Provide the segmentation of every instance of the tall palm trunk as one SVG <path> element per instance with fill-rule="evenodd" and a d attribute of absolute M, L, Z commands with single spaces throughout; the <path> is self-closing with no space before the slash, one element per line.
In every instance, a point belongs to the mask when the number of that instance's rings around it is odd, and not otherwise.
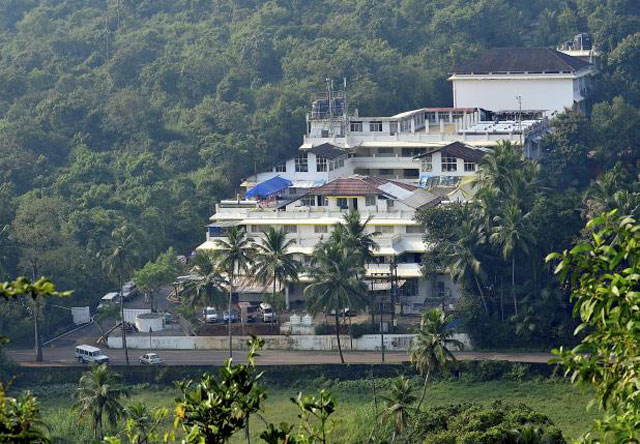
<path fill-rule="evenodd" d="M 233 289 L 233 281 L 234 275 L 233 270 L 230 274 L 229 290 L 228 305 L 228 332 L 229 354 L 229 358 L 232 359 L 232 339 L 231 316 L 231 309 Z"/>
<path fill-rule="evenodd" d="M 119 285 L 119 293 L 121 317 L 122 341 L 125 354 L 126 364 L 128 366 L 130 365 L 128 353 L 128 349 L 126 339 L 126 333 L 124 313 L 124 298 L 122 292 L 122 262 L 119 258 L 119 271 L 118 275 Z"/>
<path fill-rule="evenodd" d="M 480 294 L 481 298 L 485 311 L 488 316 L 489 312 L 488 307 L 482 288 L 482 287 L 476 274 L 475 273 L 473 274 L 476 285 Z"/>
<path fill-rule="evenodd" d="M 425 379 L 423 385 L 423 391 L 419 402 L 417 406 L 416 411 L 420 411 L 421 406 L 425 398 L 427 389 L 427 385 L 430 374 L 430 368 L 428 368 L 426 374 Z"/>
<path fill-rule="evenodd" d="M 341 346 L 340 336 L 340 332 L 338 318 L 338 311 L 336 308 L 335 319 L 335 323 L 337 340 L 337 344 L 338 346 L 341 363 L 345 363 Z"/>
<path fill-rule="evenodd" d="M 32 306 L 34 321 L 34 344 L 35 362 L 42 362 L 43 358 L 39 332 L 39 306 L 38 302 L 37 297 L 32 299 Z M 32 263 L 32 279 L 34 282 L 37 278 L 38 271 L 37 268 L 37 259 L 34 259 Z"/>
<path fill-rule="evenodd" d="M 515 251 L 512 255 L 512 284 L 511 288 L 512 296 L 514 306 L 514 310 L 516 317 L 518 314 L 518 306 L 517 299 L 515 291 Z"/>

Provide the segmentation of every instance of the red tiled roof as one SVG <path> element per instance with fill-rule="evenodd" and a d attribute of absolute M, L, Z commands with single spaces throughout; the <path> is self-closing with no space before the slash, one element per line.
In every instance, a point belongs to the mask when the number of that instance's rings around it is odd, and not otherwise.
<path fill-rule="evenodd" d="M 309 194 L 328 196 L 352 196 L 377 195 L 382 192 L 374 185 L 369 183 L 361 178 L 351 177 L 349 178 L 339 178 L 319 187 L 310 190 Z"/>

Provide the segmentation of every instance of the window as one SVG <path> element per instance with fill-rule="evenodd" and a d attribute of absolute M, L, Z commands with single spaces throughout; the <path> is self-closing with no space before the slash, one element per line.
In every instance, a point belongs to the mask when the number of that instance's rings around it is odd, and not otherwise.
<path fill-rule="evenodd" d="M 475 162 L 465 161 L 464 164 L 464 171 L 467 172 L 472 172 L 476 171 L 476 164 Z"/>
<path fill-rule="evenodd" d="M 354 121 L 350 122 L 350 130 L 353 132 L 362 132 L 363 130 L 363 125 L 362 121 Z"/>
<path fill-rule="evenodd" d="M 283 230 L 285 234 L 288 234 L 297 233 L 297 225 L 283 225 Z"/>
<path fill-rule="evenodd" d="M 329 130 L 323 129 L 321 131 L 321 137 L 324 138 L 328 138 L 329 136 Z"/>
<path fill-rule="evenodd" d="M 324 234 L 328 233 L 328 226 L 326 225 L 314 225 L 314 233 L 319 234 Z"/>
<path fill-rule="evenodd" d="M 406 229 L 406 233 L 409 234 L 422 234 L 424 231 L 422 227 L 423 226 L 417 225 L 415 226 L 407 226 Z"/>
<path fill-rule="evenodd" d="M 348 199 L 346 198 L 337 198 L 337 207 L 339 207 L 341 209 L 348 209 Z"/>
<path fill-rule="evenodd" d="M 304 196 L 301 201 L 303 206 L 314 206 L 315 204 L 315 196 Z"/>
<path fill-rule="evenodd" d="M 400 121 L 400 128 L 401 132 L 410 132 L 411 130 L 411 119 L 405 119 Z"/>
<path fill-rule="evenodd" d="M 377 201 L 377 197 L 374 195 L 370 196 L 365 196 L 365 205 L 368 206 L 375 206 Z"/>
<path fill-rule="evenodd" d="M 415 169 L 407 169 L 403 170 L 403 177 L 406 179 L 414 179 L 419 177 L 419 170 Z"/>
<path fill-rule="evenodd" d="M 316 166 L 317 172 L 326 172 L 327 170 L 327 159 L 325 158 L 320 157 L 316 157 Z"/>
<path fill-rule="evenodd" d="M 445 172 L 453 172 L 457 171 L 457 158 L 449 156 L 443 156 L 442 159 L 442 171 Z"/>
<path fill-rule="evenodd" d="M 402 148 L 402 157 L 412 157 L 416 155 L 420 154 L 420 150 L 416 148 Z"/>
<path fill-rule="evenodd" d="M 379 172 L 380 175 L 383 176 L 389 176 L 393 175 L 394 170 L 392 169 L 380 169 Z"/>
<path fill-rule="evenodd" d="M 277 164 L 275 168 L 275 172 L 286 172 L 286 162 L 284 161 L 282 162 Z"/>
<path fill-rule="evenodd" d="M 388 201 L 387 199 L 387 208 L 390 209 L 394 207 L 394 200 L 389 199 Z"/>
<path fill-rule="evenodd" d="M 267 226 L 257 225 L 253 225 L 251 226 L 250 227 L 250 232 L 253 233 L 265 233 L 268 231 L 268 227 Z"/>
<path fill-rule="evenodd" d="M 382 122 L 380 121 L 373 121 L 369 123 L 370 131 L 372 132 L 382 132 Z"/>
<path fill-rule="evenodd" d="M 329 163 L 329 171 L 333 171 L 334 169 L 334 163 L 335 162 L 331 161 Z"/>
<path fill-rule="evenodd" d="M 394 156 L 394 152 L 393 148 L 378 148 L 378 156 L 381 157 L 392 157 Z"/>
<path fill-rule="evenodd" d="M 295 157 L 294 161 L 295 165 L 295 172 L 308 172 L 308 163 L 307 154 L 305 153 L 306 154 L 301 154 Z"/>
<path fill-rule="evenodd" d="M 317 206 L 321 207 L 322 206 L 328 206 L 328 201 L 326 196 L 317 196 Z"/>
<path fill-rule="evenodd" d="M 338 159 L 338 167 L 343 167 L 344 165 L 344 157 L 342 157 Z"/>
<path fill-rule="evenodd" d="M 436 116 L 436 112 L 427 112 L 425 113 L 425 117 L 429 122 L 433 123 L 437 122 Z"/>
<path fill-rule="evenodd" d="M 375 227 L 374 231 L 378 233 L 389 234 L 395 233 L 394 232 L 394 228 L 393 226 L 389 226 L 383 225 L 381 226 L 375 226 Z"/>
<path fill-rule="evenodd" d="M 427 172 L 432 172 L 433 168 L 432 159 L 432 154 L 426 154 L 422 159 L 421 163 L 422 171 Z"/>

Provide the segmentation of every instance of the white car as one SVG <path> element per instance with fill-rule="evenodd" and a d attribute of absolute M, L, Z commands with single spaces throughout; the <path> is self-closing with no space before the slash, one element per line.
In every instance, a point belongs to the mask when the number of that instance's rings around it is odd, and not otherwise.
<path fill-rule="evenodd" d="M 83 363 L 109 364 L 109 357 L 103 354 L 99 348 L 88 345 L 81 345 L 76 347 L 75 352 L 75 356 L 78 362 Z"/>
<path fill-rule="evenodd" d="M 218 319 L 218 317 L 217 310 L 213 307 L 206 307 L 203 311 L 203 316 L 205 323 L 216 323 Z"/>
<path fill-rule="evenodd" d="M 262 303 L 259 305 L 258 312 L 262 315 L 263 319 L 263 322 L 273 322 L 275 318 L 274 313 L 270 304 L 266 303 Z"/>
<path fill-rule="evenodd" d="M 163 363 L 163 360 L 155 353 L 146 353 L 139 357 L 139 362 L 140 364 L 151 365 L 159 365 Z"/>

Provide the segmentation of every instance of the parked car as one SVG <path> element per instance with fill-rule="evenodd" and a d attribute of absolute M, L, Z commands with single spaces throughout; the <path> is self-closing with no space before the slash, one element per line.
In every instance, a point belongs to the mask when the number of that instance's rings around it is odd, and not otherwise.
<path fill-rule="evenodd" d="M 146 353 L 139 357 L 139 363 L 145 365 L 160 365 L 164 362 L 163 361 L 156 353 Z"/>
<path fill-rule="evenodd" d="M 134 281 L 130 281 L 125 283 L 122 287 L 122 295 L 124 299 L 125 300 L 129 299 L 137 294 L 137 287 L 135 282 Z"/>
<path fill-rule="evenodd" d="M 120 300 L 118 292 L 110 292 L 108 293 L 102 297 L 98 306 L 98 310 L 99 309 L 108 305 L 111 304 L 119 303 Z"/>
<path fill-rule="evenodd" d="M 270 304 L 266 303 L 261 303 L 258 308 L 258 311 L 262 317 L 264 323 L 265 322 L 273 322 L 275 319 L 275 315 Z"/>
<path fill-rule="evenodd" d="M 231 322 L 233 323 L 238 321 L 238 315 L 237 311 L 232 309 L 231 312 L 231 316 L 229 315 L 229 311 L 228 310 L 224 310 L 223 314 L 223 318 L 224 322 L 228 322 L 230 316 L 231 318 Z"/>
<path fill-rule="evenodd" d="M 216 323 L 218 319 L 217 310 L 213 307 L 207 307 L 203 309 L 203 318 L 205 323 Z"/>
<path fill-rule="evenodd" d="M 258 306 L 253 304 L 249 302 L 238 302 L 238 306 L 240 311 L 240 319 L 244 320 L 244 322 L 251 323 L 256 322 L 259 316 L 258 310 Z"/>
<path fill-rule="evenodd" d="M 346 317 L 353 317 L 357 316 L 357 312 L 354 310 L 347 307 L 345 308 L 339 312 L 338 316 L 341 317 L 345 316 Z M 330 313 L 331 316 L 335 316 L 335 310 L 331 310 Z"/>
<path fill-rule="evenodd" d="M 75 352 L 75 357 L 78 362 L 84 363 L 109 364 L 109 357 L 103 354 L 99 348 L 88 345 L 81 345 L 76 347 Z"/>

